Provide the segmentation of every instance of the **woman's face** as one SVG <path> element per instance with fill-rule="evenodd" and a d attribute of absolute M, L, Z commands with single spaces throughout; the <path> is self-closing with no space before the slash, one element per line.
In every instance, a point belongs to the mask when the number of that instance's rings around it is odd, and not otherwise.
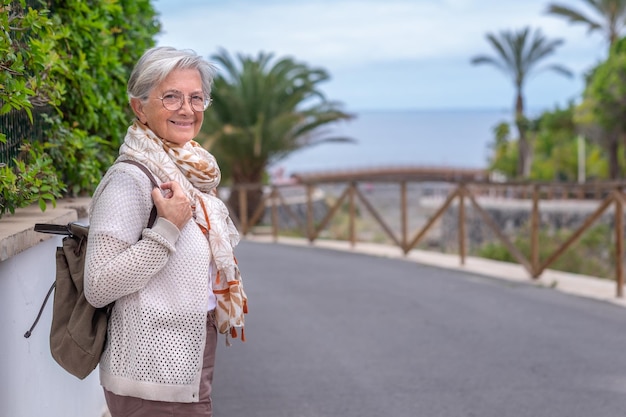
<path fill-rule="evenodd" d="M 203 96 L 201 79 L 199 71 L 195 69 L 174 69 L 162 82 L 153 89 L 147 100 L 131 99 L 131 106 L 139 120 L 146 125 L 161 138 L 182 146 L 196 137 L 200 130 L 203 121 L 204 111 L 195 111 L 191 106 L 191 98 Z M 169 110 L 165 108 L 160 98 L 173 96 L 184 96 L 183 105 L 179 110 Z"/>

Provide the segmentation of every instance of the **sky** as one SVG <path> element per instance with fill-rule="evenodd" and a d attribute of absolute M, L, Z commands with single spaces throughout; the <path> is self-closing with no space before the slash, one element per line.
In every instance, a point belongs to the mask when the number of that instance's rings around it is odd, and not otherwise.
<path fill-rule="evenodd" d="M 561 18 L 545 14 L 550 1 L 540 0 L 222 0 L 152 0 L 163 28 L 156 44 L 192 49 L 208 58 L 222 48 L 234 56 L 238 54 L 255 56 L 260 52 L 273 53 L 276 58 L 290 57 L 311 67 L 326 69 L 331 78 L 321 86 L 328 100 L 341 102 L 345 111 L 451 109 L 508 109 L 513 107 L 514 93 L 512 81 L 493 66 L 470 64 L 471 58 L 477 55 L 495 55 L 485 38 L 486 34 L 529 27 L 540 30 L 549 39 L 564 39 L 564 43 L 544 64 L 563 64 L 575 74 L 571 79 L 549 71 L 539 71 L 529 78 L 524 92 L 527 108 L 539 111 L 566 106 L 569 102 L 580 100 L 584 87 L 583 74 L 607 56 L 607 41 L 600 32 L 588 33 L 586 27 L 569 23 Z M 583 0 L 553 0 L 591 14 Z"/>

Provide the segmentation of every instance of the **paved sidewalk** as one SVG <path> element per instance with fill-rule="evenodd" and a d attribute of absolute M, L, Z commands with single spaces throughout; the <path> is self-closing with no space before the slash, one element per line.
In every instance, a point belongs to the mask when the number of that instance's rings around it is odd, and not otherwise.
<path fill-rule="evenodd" d="M 496 278 L 546 287 L 550 287 L 562 292 L 578 296 L 606 301 L 626 308 L 626 299 L 617 297 L 617 284 L 612 280 L 546 269 L 541 277 L 535 280 L 531 279 L 527 272 L 521 265 L 475 257 L 466 257 L 465 265 L 460 265 L 460 259 L 458 255 L 418 250 L 413 250 L 406 255 L 397 246 L 359 242 L 353 248 L 348 241 L 318 240 L 311 244 L 306 239 L 298 238 L 279 237 L 277 243 L 304 246 L 311 246 L 336 250 L 360 253 L 393 258 L 401 258 L 421 264 L 457 270 Z M 274 242 L 273 238 L 269 236 L 250 236 L 244 238 L 248 240 L 259 242 Z"/>

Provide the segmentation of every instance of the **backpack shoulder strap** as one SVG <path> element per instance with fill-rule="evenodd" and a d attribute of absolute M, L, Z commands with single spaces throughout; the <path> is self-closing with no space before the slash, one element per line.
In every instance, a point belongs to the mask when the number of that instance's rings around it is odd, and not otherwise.
<path fill-rule="evenodd" d="M 40 308 L 36 318 L 30 328 L 24 335 L 25 338 L 29 338 L 32 334 L 32 332 L 36 326 L 42 315 L 45 306 L 53 290 L 56 286 L 56 280 L 51 286 Z"/>
<path fill-rule="evenodd" d="M 136 166 L 141 169 L 150 180 L 154 188 L 159 188 L 158 184 L 152 173 L 150 172 L 146 166 L 134 160 L 122 160 L 118 162 L 128 163 Z M 151 211 L 149 220 L 148 224 L 148 228 L 151 228 L 156 220 L 157 214 L 156 206 L 153 206 Z"/>
<path fill-rule="evenodd" d="M 122 161 L 117 161 L 119 162 L 128 163 L 136 166 L 141 169 L 150 180 L 153 186 L 154 187 L 158 188 L 159 186 L 156 180 L 153 175 L 148 169 L 146 166 L 141 163 L 134 160 L 120 160 Z"/>

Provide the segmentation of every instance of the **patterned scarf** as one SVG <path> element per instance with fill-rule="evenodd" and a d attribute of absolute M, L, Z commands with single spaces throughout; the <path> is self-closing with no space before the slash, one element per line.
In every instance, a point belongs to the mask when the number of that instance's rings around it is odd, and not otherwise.
<path fill-rule="evenodd" d="M 207 237 L 211 253 L 217 269 L 217 277 L 213 283 L 213 291 L 217 299 L 217 305 L 215 313 L 218 331 L 227 336 L 226 343 L 230 345 L 228 336 L 237 337 L 236 327 L 241 328 L 241 339 L 245 342 L 244 325 L 244 315 L 247 311 L 247 300 L 233 250 L 239 241 L 239 234 L 230 218 L 227 207 L 216 195 L 216 189 L 222 177 L 215 158 L 195 141 L 190 141 L 182 147 L 159 137 L 141 122 L 136 121 L 129 128 L 120 150 L 120 159 L 133 159 L 143 164 L 163 182 L 176 181 L 182 188 L 191 202 L 195 221 Z"/>

